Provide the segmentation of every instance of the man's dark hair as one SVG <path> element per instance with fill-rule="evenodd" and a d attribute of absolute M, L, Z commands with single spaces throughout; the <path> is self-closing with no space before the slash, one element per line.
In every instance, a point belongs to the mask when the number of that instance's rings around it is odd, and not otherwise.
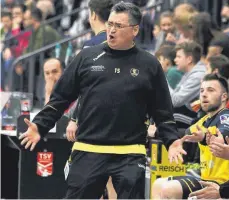
<path fill-rule="evenodd" d="M 35 19 L 37 21 L 41 22 L 43 19 L 42 11 L 38 8 L 33 8 L 31 11 L 31 17 Z"/>
<path fill-rule="evenodd" d="M 200 61 L 202 54 L 202 47 L 197 43 L 193 41 L 189 42 L 184 42 L 179 44 L 175 47 L 176 53 L 179 50 L 183 50 L 186 56 L 192 56 L 193 60 L 194 65 L 195 64 Z"/>
<path fill-rule="evenodd" d="M 113 1 L 111 0 L 90 0 L 88 5 L 90 9 L 91 13 L 92 12 L 94 11 L 104 23 L 105 22 L 107 21 L 110 14 L 111 9 L 113 5 Z"/>
<path fill-rule="evenodd" d="M 162 56 L 170 61 L 172 65 L 176 65 L 175 64 L 174 60 L 176 55 L 175 56 L 174 46 L 170 45 L 162 45 L 156 53 L 155 52 L 156 57 L 158 57 Z"/>
<path fill-rule="evenodd" d="M 116 4 L 112 7 L 111 12 L 122 13 L 128 13 L 129 19 L 129 24 L 132 25 L 139 25 L 141 21 L 142 17 L 141 11 L 140 11 L 139 7 L 138 7 L 135 5 L 131 3 L 126 3 L 122 1 Z"/>
<path fill-rule="evenodd" d="M 229 79 L 229 58 L 228 58 L 225 56 L 221 54 L 221 55 L 212 56 L 208 58 L 208 61 L 210 66 L 213 72 L 216 69 L 218 69 L 219 74 L 227 79 Z"/>
<path fill-rule="evenodd" d="M 25 12 L 26 8 L 27 7 L 23 4 L 15 4 L 15 6 L 14 4 L 12 8 L 19 8 L 23 11 L 21 12 Z"/>
<path fill-rule="evenodd" d="M 209 75 L 205 75 L 202 81 L 211 81 L 215 80 L 219 82 L 225 92 L 228 93 L 228 84 L 227 80 L 223 77 L 217 74 L 207 74 Z"/>
<path fill-rule="evenodd" d="M 8 18 L 12 19 L 12 13 L 9 11 L 3 10 L 1 13 L 1 18 L 6 17 L 10 17 Z"/>
<path fill-rule="evenodd" d="M 169 18 L 173 19 L 173 13 L 169 11 L 165 11 L 161 13 L 159 18 L 159 22 L 162 22 L 160 21 L 164 18 Z"/>

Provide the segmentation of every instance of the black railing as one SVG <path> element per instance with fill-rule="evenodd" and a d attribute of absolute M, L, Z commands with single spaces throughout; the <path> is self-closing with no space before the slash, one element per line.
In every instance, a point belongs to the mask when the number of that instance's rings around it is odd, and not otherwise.
<path fill-rule="evenodd" d="M 62 19 L 62 18 L 66 16 L 70 16 L 76 14 L 81 11 L 85 9 L 87 9 L 87 7 L 82 7 L 84 8 L 77 8 L 71 11 L 72 12 L 63 13 L 59 15 L 49 19 L 45 20 L 41 22 L 41 25 L 48 25 L 53 23 L 57 21 Z M 28 28 L 24 30 L 15 35 L 13 35 L 1 41 L 3 43 L 4 43 L 16 38 L 17 37 L 24 34 L 24 33 L 28 31 L 32 31 L 32 28 Z"/>
<path fill-rule="evenodd" d="M 35 60 L 33 59 L 34 57 L 40 55 L 38 56 L 43 57 L 41 60 L 40 58 L 40 63 L 43 63 L 44 60 L 44 53 L 48 50 L 55 48 L 57 44 L 61 44 L 60 45 L 67 43 L 83 36 L 91 32 L 91 28 L 90 30 L 87 30 L 82 33 L 75 36 L 63 39 L 59 41 L 36 50 L 30 53 L 23 55 L 19 57 L 13 62 L 10 73 L 9 74 L 9 85 L 10 91 L 13 91 L 14 87 L 13 88 L 14 84 L 13 82 L 14 80 L 14 70 L 18 63 L 23 63 L 23 61 L 27 60 L 29 64 L 28 67 L 28 91 L 26 92 L 33 93 L 34 88 L 35 66 Z M 20 89 L 21 92 L 22 90 L 23 84 L 21 84 Z M 42 68 L 41 66 L 41 69 L 43 72 Z"/>

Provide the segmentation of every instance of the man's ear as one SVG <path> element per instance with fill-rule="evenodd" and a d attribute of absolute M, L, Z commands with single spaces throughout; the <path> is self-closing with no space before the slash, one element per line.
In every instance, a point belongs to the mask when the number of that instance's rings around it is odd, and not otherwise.
<path fill-rule="evenodd" d="M 95 12 L 93 10 L 91 13 L 91 18 L 94 20 L 96 20 L 97 16 Z"/>
<path fill-rule="evenodd" d="M 189 55 L 186 57 L 186 58 L 188 62 L 188 64 L 194 63 L 193 62 L 193 57 Z"/>
<path fill-rule="evenodd" d="M 134 36 L 138 36 L 137 35 L 139 31 L 139 25 L 137 25 L 133 27 L 133 32 Z"/>
<path fill-rule="evenodd" d="M 221 100 L 222 98 L 222 102 L 227 102 L 228 98 L 228 95 L 225 91 L 222 95 Z"/>

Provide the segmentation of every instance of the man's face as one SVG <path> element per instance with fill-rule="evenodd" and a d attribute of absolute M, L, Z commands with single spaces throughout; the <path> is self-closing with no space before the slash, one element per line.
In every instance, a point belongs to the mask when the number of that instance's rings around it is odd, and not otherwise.
<path fill-rule="evenodd" d="M 213 73 L 210 63 L 208 62 L 206 66 L 206 74 L 210 74 Z"/>
<path fill-rule="evenodd" d="M 62 74 L 62 71 L 60 63 L 58 60 L 52 59 L 54 60 L 51 60 L 47 61 L 44 65 L 44 74 L 45 80 L 46 82 L 51 81 L 57 82 Z"/>
<path fill-rule="evenodd" d="M 159 56 L 158 60 L 160 63 L 162 67 L 164 72 L 166 73 L 168 70 L 170 66 L 171 68 L 171 64 L 169 60 L 163 56 Z"/>
<path fill-rule="evenodd" d="M 160 26 L 161 30 L 165 32 L 166 33 L 171 33 L 173 30 L 173 23 L 172 18 L 168 17 L 163 17 L 160 22 Z"/>
<path fill-rule="evenodd" d="M 28 27 L 32 25 L 32 20 L 31 13 L 28 9 L 26 12 L 25 10 L 23 23 L 24 27 Z"/>
<path fill-rule="evenodd" d="M 219 82 L 215 80 L 210 80 L 212 81 L 203 81 L 201 85 L 200 92 L 200 100 L 203 111 L 208 112 L 213 112 L 218 110 L 221 106 L 223 102 L 223 100 L 222 96 L 224 92 L 223 93 L 222 88 Z"/>
<path fill-rule="evenodd" d="M 134 37 L 137 35 L 139 27 L 137 25 L 135 26 L 131 26 L 133 25 L 129 24 L 129 17 L 127 13 L 120 13 L 112 12 L 109 17 L 107 24 L 107 40 L 108 44 L 112 49 L 123 50 L 128 49 L 132 46 Z"/>
<path fill-rule="evenodd" d="M 3 26 L 4 29 L 8 31 L 12 28 L 12 21 L 10 17 L 8 16 L 3 16 L 1 19 Z"/>
<path fill-rule="evenodd" d="M 20 7 L 16 7 L 12 9 L 12 14 L 13 20 L 17 23 L 21 23 L 23 20 L 23 12 L 21 8 Z"/>
<path fill-rule="evenodd" d="M 208 53 L 206 59 L 210 58 L 211 56 L 215 56 L 221 54 L 221 53 L 223 49 L 222 47 L 218 46 L 212 46 L 208 47 Z"/>
<path fill-rule="evenodd" d="M 186 69 L 188 65 L 189 61 L 189 60 L 188 56 L 186 56 L 183 49 L 181 49 L 176 52 L 176 56 L 175 60 L 174 60 L 177 66 L 177 69 L 181 71 L 186 72 Z"/>

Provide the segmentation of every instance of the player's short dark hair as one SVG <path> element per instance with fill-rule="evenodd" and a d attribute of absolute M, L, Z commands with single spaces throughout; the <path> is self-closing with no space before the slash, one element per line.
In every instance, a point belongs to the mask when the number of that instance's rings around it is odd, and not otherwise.
<path fill-rule="evenodd" d="M 176 45 L 175 49 L 177 53 L 178 50 L 183 50 L 186 56 L 192 56 L 193 60 L 194 65 L 195 64 L 200 61 L 202 54 L 202 47 L 197 43 L 193 41 L 188 41 L 190 42 L 184 42 L 177 45 Z"/>
<path fill-rule="evenodd" d="M 93 10 L 99 17 L 102 21 L 106 22 L 108 20 L 112 6 L 113 6 L 113 1 L 111 0 L 90 0 L 88 5 L 92 13 Z"/>
<path fill-rule="evenodd" d="M 32 8 L 31 11 L 31 17 L 37 21 L 41 22 L 43 19 L 42 11 L 38 8 Z"/>
<path fill-rule="evenodd" d="M 229 58 L 221 54 L 219 55 L 217 55 L 209 57 L 208 60 L 210 66 L 213 72 L 216 68 L 217 70 L 218 68 L 219 74 L 227 79 L 229 79 Z"/>
<path fill-rule="evenodd" d="M 116 4 L 112 7 L 111 12 L 122 13 L 128 13 L 129 19 L 130 26 L 131 25 L 139 25 L 141 21 L 142 17 L 142 12 L 141 14 L 140 8 L 132 3 L 124 2 L 122 1 Z"/>
<path fill-rule="evenodd" d="M 226 79 L 218 74 L 208 74 L 204 76 L 203 81 L 210 81 L 215 80 L 219 82 L 222 87 L 226 92 L 227 94 L 228 92 L 228 83 Z"/>

